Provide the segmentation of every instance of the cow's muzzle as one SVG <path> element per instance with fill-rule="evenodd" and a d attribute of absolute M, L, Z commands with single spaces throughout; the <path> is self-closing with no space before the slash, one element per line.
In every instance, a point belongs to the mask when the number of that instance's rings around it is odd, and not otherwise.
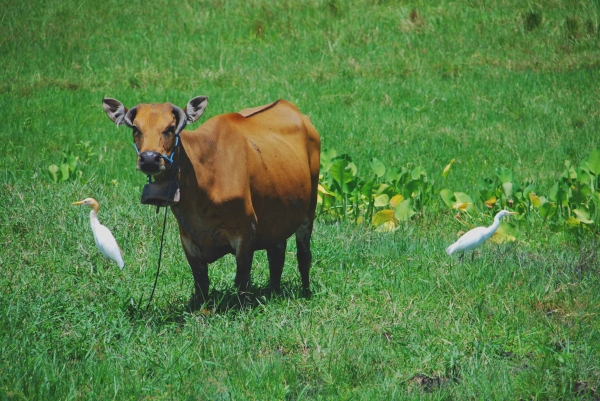
<path fill-rule="evenodd" d="M 165 170 L 164 162 L 161 160 L 162 156 L 160 153 L 153 151 L 140 152 L 137 169 L 146 174 L 155 174 Z"/>

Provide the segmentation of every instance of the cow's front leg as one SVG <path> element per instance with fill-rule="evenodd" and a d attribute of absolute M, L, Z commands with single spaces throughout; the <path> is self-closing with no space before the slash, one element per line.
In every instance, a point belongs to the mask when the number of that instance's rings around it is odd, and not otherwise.
<path fill-rule="evenodd" d="M 186 257 L 191 268 L 194 280 L 195 301 L 200 304 L 208 301 L 209 287 L 208 264 L 203 260 L 199 249 L 185 233 L 180 232 L 180 236 Z"/>

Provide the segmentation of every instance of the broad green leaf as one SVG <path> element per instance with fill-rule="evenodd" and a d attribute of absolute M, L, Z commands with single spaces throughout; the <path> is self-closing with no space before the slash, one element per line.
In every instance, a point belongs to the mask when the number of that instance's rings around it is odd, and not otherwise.
<path fill-rule="evenodd" d="M 557 208 L 556 204 L 553 202 L 543 202 L 542 200 L 542 203 L 539 209 L 540 216 L 545 219 L 551 218 L 555 215 Z"/>
<path fill-rule="evenodd" d="M 321 152 L 320 161 L 324 172 L 328 172 L 334 162 L 334 158 L 337 157 L 337 153 L 335 149 L 329 149 Z"/>
<path fill-rule="evenodd" d="M 582 169 L 578 169 L 577 174 L 577 180 L 584 183 L 590 182 L 589 181 L 590 176 L 588 172 Z"/>
<path fill-rule="evenodd" d="M 571 166 L 571 162 L 567 160 L 566 159 L 565 164 L 566 168 L 562 175 L 564 178 L 571 179 L 576 179 L 577 177 L 577 175 L 575 169 Z"/>
<path fill-rule="evenodd" d="M 405 199 L 404 198 L 402 195 L 399 194 L 392 197 L 389 202 L 391 207 L 394 208 L 401 202 Z"/>
<path fill-rule="evenodd" d="M 442 176 L 443 178 L 447 178 L 451 170 L 451 168 L 453 164 L 455 161 L 455 159 L 452 159 L 449 164 L 448 163 L 444 169 L 443 168 Z"/>
<path fill-rule="evenodd" d="M 390 197 L 386 194 L 382 194 L 378 196 L 377 196 L 374 201 L 374 206 L 377 207 L 382 207 L 386 206 L 389 202 Z"/>
<path fill-rule="evenodd" d="M 362 186 L 361 191 L 362 194 L 369 199 L 370 199 L 371 196 L 373 192 L 374 182 L 374 180 L 369 180 Z"/>
<path fill-rule="evenodd" d="M 68 180 L 69 176 L 69 167 L 68 165 L 63 163 L 63 164 L 60 165 L 61 177 L 61 181 L 65 181 Z"/>
<path fill-rule="evenodd" d="M 55 183 L 58 182 L 59 176 L 58 178 L 58 173 L 60 170 L 58 166 L 54 164 L 48 167 L 48 170 L 52 179 Z"/>
<path fill-rule="evenodd" d="M 513 192 L 513 186 L 512 182 L 504 182 L 502 185 L 503 190 L 504 194 L 506 197 L 507 198 L 511 197 Z"/>
<path fill-rule="evenodd" d="M 67 163 L 70 171 L 73 173 L 77 165 L 78 159 L 79 158 L 72 153 L 70 153 L 67 157 Z"/>
<path fill-rule="evenodd" d="M 383 193 L 388 193 L 388 197 L 390 195 L 388 192 L 392 191 L 392 187 L 387 184 L 380 184 L 378 188 L 376 189 L 375 194 L 378 195 L 382 194 Z"/>
<path fill-rule="evenodd" d="M 384 164 L 378 159 L 374 157 L 371 161 L 371 167 L 373 171 L 378 178 L 382 177 L 385 173 L 386 169 Z"/>
<path fill-rule="evenodd" d="M 473 204 L 473 202 L 471 198 L 466 194 L 461 192 L 454 192 L 454 195 L 456 199 L 456 203 L 468 203 Z"/>
<path fill-rule="evenodd" d="M 535 184 L 531 183 L 523 190 L 523 195 L 525 198 L 529 197 L 530 193 L 535 189 Z"/>
<path fill-rule="evenodd" d="M 531 192 L 529 193 L 529 197 L 531 204 L 535 207 L 540 207 L 541 205 L 541 199 L 535 193 Z"/>
<path fill-rule="evenodd" d="M 393 220 L 386 222 L 375 228 L 376 233 L 377 232 L 392 232 L 398 229 L 399 225 L 397 220 Z"/>
<path fill-rule="evenodd" d="M 347 167 L 349 167 L 349 162 L 345 160 L 338 160 L 331 166 L 330 171 L 331 175 L 341 188 L 345 183 L 349 183 L 352 179 L 352 175 L 351 170 Z"/>
<path fill-rule="evenodd" d="M 356 164 L 350 161 L 349 162 L 347 168 L 351 173 L 351 174 L 353 177 L 357 175 L 357 171 L 358 171 Z"/>
<path fill-rule="evenodd" d="M 507 182 L 512 182 L 513 180 L 513 175 L 511 170 L 505 167 L 502 167 L 497 170 L 496 174 L 500 180 L 501 183 L 503 184 Z"/>
<path fill-rule="evenodd" d="M 579 220 L 572 216 L 570 216 L 565 220 L 565 224 L 566 224 L 571 227 L 576 227 L 580 225 L 581 224 Z"/>
<path fill-rule="evenodd" d="M 421 176 L 422 175 L 426 176 L 425 170 L 420 166 L 416 166 L 411 172 L 411 178 L 414 180 L 419 180 Z"/>
<path fill-rule="evenodd" d="M 373 215 L 372 221 L 373 227 L 377 227 L 387 222 L 392 222 L 396 220 L 394 216 L 394 212 L 395 211 L 387 209 L 389 210 L 383 210 L 379 211 Z"/>
<path fill-rule="evenodd" d="M 568 205 L 568 199 L 571 195 L 571 190 L 569 186 L 565 183 L 559 180 L 558 185 L 558 190 L 556 195 L 556 199 L 557 203 L 561 205 L 566 206 Z"/>
<path fill-rule="evenodd" d="M 454 195 L 452 191 L 448 189 L 442 189 L 440 192 L 440 196 L 444 202 L 447 206 L 451 207 L 455 204 L 455 199 Z"/>
<path fill-rule="evenodd" d="M 325 188 L 325 187 L 320 184 L 318 184 L 318 192 L 321 194 L 329 196 L 334 196 L 336 195 Z"/>
<path fill-rule="evenodd" d="M 578 209 L 573 209 L 573 213 L 575 214 L 575 218 L 579 221 L 585 224 L 593 224 L 593 220 L 590 220 L 590 217 L 588 212 L 583 209 L 577 208 Z"/>
<path fill-rule="evenodd" d="M 395 207 L 394 213 L 394 217 L 400 221 L 409 221 L 412 216 L 416 214 L 412 207 L 410 199 L 406 199 L 401 202 Z"/>
<path fill-rule="evenodd" d="M 491 209 L 494 207 L 497 201 L 497 198 L 494 196 L 492 196 L 492 197 L 485 201 L 484 204 L 487 207 Z"/>
<path fill-rule="evenodd" d="M 597 176 L 600 175 L 600 148 L 599 150 L 598 148 L 591 151 L 587 158 L 587 165 L 592 173 Z"/>
<path fill-rule="evenodd" d="M 473 204 L 466 202 L 458 203 L 458 202 L 452 206 L 454 207 L 452 208 L 461 210 L 466 211 L 469 206 Z"/>
<path fill-rule="evenodd" d="M 401 177 L 402 175 L 402 171 L 398 168 L 396 167 L 392 167 L 387 170 L 386 178 L 390 183 L 398 181 Z"/>
<path fill-rule="evenodd" d="M 559 184 L 557 181 L 551 188 L 548 194 L 548 198 L 552 201 L 557 201 L 559 189 Z"/>
<path fill-rule="evenodd" d="M 588 185 L 584 184 L 579 187 L 579 191 L 580 191 L 582 197 L 586 198 L 587 196 L 591 195 L 592 192 L 591 189 Z"/>
<path fill-rule="evenodd" d="M 507 222 L 502 221 L 491 239 L 495 242 L 498 243 L 512 242 L 516 241 L 518 234 L 518 226 Z"/>

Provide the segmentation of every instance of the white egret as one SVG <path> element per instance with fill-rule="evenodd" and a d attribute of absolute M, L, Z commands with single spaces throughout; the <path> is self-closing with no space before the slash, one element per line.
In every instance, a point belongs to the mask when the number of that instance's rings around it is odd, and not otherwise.
<path fill-rule="evenodd" d="M 98 221 L 97 214 L 100 207 L 98 202 L 92 198 L 87 198 L 78 202 L 74 202 L 73 205 L 88 205 L 93 209 L 90 213 L 90 221 L 91 227 L 94 237 L 95 243 L 98 249 L 106 259 L 114 260 L 122 270 L 124 266 L 124 262 L 122 256 L 122 252 L 110 230 Z"/>
<path fill-rule="evenodd" d="M 469 231 L 463 235 L 454 243 L 447 248 L 445 252 L 449 255 L 452 255 L 456 253 L 462 253 L 459 259 L 460 261 L 467 251 L 473 250 L 472 261 L 474 258 L 474 249 L 478 247 L 491 237 L 497 230 L 500 224 L 500 219 L 505 216 L 519 214 L 516 212 L 511 212 L 506 210 L 502 210 L 497 213 L 491 226 L 487 227 L 477 227 Z"/>

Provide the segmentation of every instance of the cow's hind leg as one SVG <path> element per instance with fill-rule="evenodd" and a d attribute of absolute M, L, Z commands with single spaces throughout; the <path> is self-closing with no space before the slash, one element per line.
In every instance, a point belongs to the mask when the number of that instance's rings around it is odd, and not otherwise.
<path fill-rule="evenodd" d="M 267 249 L 267 255 L 269 264 L 270 276 L 270 291 L 273 293 L 280 293 L 280 287 L 282 272 L 285 260 L 285 254 L 287 241 L 284 240 L 272 247 Z"/>
<path fill-rule="evenodd" d="M 298 261 L 298 266 L 301 277 L 303 290 L 307 293 L 310 292 L 310 286 L 309 273 L 312 260 L 312 256 L 310 248 L 310 242 L 313 226 L 313 219 L 306 217 L 305 218 L 296 232 L 297 255 Z"/>
<path fill-rule="evenodd" d="M 253 229 L 245 235 L 234 240 L 232 244 L 231 244 L 235 251 L 236 262 L 237 268 L 235 280 L 235 286 L 240 293 L 242 301 L 245 301 L 245 295 L 249 288 L 251 280 L 251 271 L 254 253 L 253 245 L 254 235 L 254 226 Z"/>

